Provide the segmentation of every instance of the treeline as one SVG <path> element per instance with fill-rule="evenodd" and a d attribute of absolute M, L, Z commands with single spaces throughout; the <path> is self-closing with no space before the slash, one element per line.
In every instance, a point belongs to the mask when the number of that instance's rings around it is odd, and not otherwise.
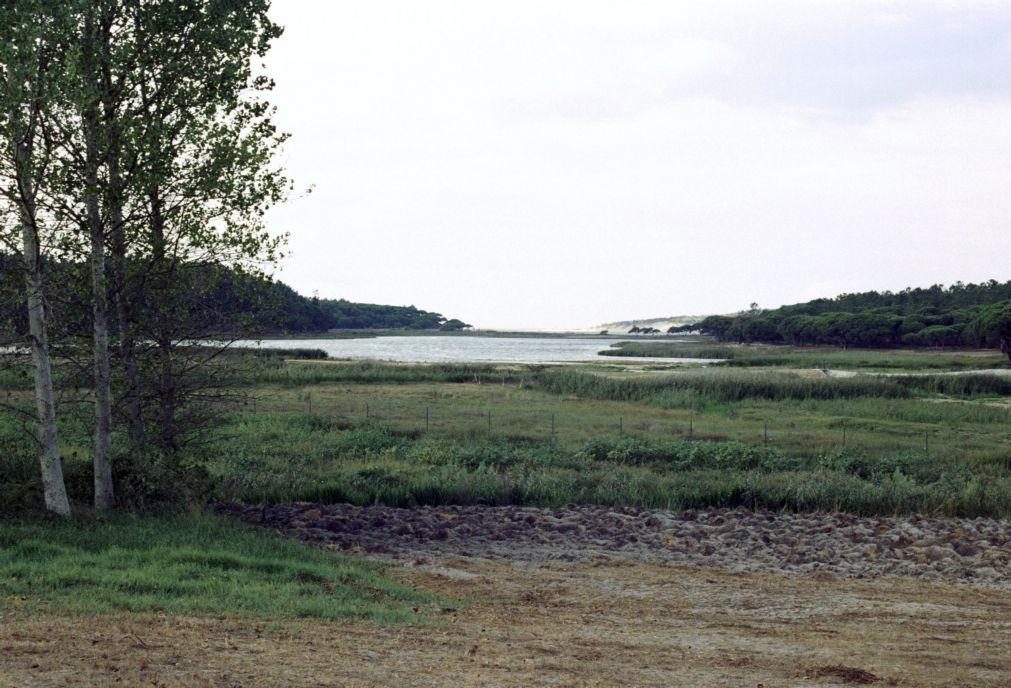
<path fill-rule="evenodd" d="M 180 315 L 196 326 L 194 330 L 225 335 L 284 334 L 316 333 L 339 329 L 380 329 L 453 330 L 468 327 L 466 323 L 414 307 L 356 303 L 341 299 L 337 300 L 303 296 L 284 283 L 217 264 L 190 263 L 177 267 L 176 280 L 189 285 L 189 307 Z M 56 320 L 70 333 L 83 335 L 91 330 L 91 306 L 86 300 L 65 296 L 80 293 L 89 276 L 86 263 L 46 261 L 43 270 L 47 301 L 58 316 Z M 24 305 L 22 264 L 19 256 L 0 252 L 0 327 L 20 338 L 28 334 L 28 317 Z M 136 283 L 150 267 L 141 261 L 131 261 L 126 268 Z M 81 288 L 68 289 L 68 285 L 81 285 Z M 115 333 L 117 323 L 110 324 Z"/>
<path fill-rule="evenodd" d="M 937 285 L 927 288 L 908 288 L 899 292 L 869 292 L 850 294 L 767 310 L 756 308 L 732 316 L 710 316 L 695 324 L 670 328 L 669 333 L 697 331 L 714 336 L 719 340 L 743 343 L 782 343 L 796 345 L 831 345 L 844 347 L 928 347 L 961 346 L 996 347 L 1011 356 L 1011 281 L 1001 283 L 992 280 L 981 284 L 957 283 L 948 287 Z"/>

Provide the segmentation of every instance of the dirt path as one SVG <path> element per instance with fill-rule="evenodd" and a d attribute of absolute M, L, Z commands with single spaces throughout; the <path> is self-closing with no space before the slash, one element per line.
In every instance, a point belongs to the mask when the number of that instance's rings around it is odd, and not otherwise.
<path fill-rule="evenodd" d="M 846 516 L 791 516 L 733 511 L 672 513 L 586 508 L 551 510 L 456 508 L 401 510 L 373 507 L 291 505 L 248 510 L 232 505 L 220 510 L 332 548 L 378 552 L 398 563 L 391 572 L 404 582 L 461 602 L 459 612 L 446 611 L 431 628 L 381 628 L 361 623 L 275 622 L 126 615 L 96 619 L 47 615 L 0 618 L 0 686 L 134 686 L 239 688 L 257 686 L 436 686 L 723 686 L 777 687 L 859 685 L 1011 688 L 1011 588 L 1008 584 L 1008 522 L 944 519 L 858 519 Z M 955 554 L 918 563 L 920 575 L 902 576 L 931 547 L 950 548 Z M 878 557 L 862 564 L 849 553 L 883 542 Z M 969 576 L 989 564 L 995 573 Z"/>

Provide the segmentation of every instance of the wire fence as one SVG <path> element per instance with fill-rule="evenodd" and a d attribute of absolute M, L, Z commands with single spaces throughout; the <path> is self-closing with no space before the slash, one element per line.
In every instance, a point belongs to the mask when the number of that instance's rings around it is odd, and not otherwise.
<path fill-rule="evenodd" d="M 599 438 L 619 438 L 668 439 L 688 441 L 737 441 L 777 448 L 803 456 L 813 456 L 847 451 L 878 455 L 909 453 L 928 459 L 980 445 L 978 449 L 1005 453 L 1011 469 L 1011 429 L 990 431 L 981 436 L 978 428 L 945 427 L 916 430 L 905 428 L 867 428 L 863 422 L 836 420 L 819 427 L 806 427 L 795 420 L 715 418 L 701 414 L 685 416 L 683 412 L 665 414 L 659 411 L 644 415 L 568 412 L 536 403 L 530 410 L 519 409 L 514 405 L 486 403 L 479 407 L 461 409 L 458 404 L 436 400 L 423 402 L 392 401 L 375 398 L 338 402 L 305 394 L 293 401 L 290 397 L 260 397 L 245 401 L 242 408 L 253 413 L 309 414 L 349 426 L 358 422 L 369 421 L 386 425 L 395 430 L 420 435 L 451 435 L 480 438 L 578 442 Z"/>

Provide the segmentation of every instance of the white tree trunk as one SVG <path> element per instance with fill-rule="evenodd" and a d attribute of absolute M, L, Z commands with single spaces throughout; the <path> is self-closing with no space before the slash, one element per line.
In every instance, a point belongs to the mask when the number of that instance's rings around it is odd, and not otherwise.
<path fill-rule="evenodd" d="M 56 421 L 55 398 L 52 376 L 45 309 L 43 296 L 39 238 L 37 228 L 33 181 L 28 171 L 30 156 L 27 144 L 16 144 L 16 162 L 19 169 L 20 207 L 30 340 L 34 372 L 40 458 L 45 504 L 49 511 L 66 516 L 71 514 L 63 476 Z"/>

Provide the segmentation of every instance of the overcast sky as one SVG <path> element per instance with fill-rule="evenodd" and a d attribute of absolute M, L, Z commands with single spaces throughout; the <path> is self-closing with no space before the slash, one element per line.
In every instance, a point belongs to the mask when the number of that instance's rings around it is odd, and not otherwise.
<path fill-rule="evenodd" d="M 274 0 L 273 16 L 287 29 L 268 59 L 280 125 L 292 134 L 283 161 L 298 184 L 315 191 L 271 212 L 270 227 L 291 233 L 289 252 L 277 275 L 304 294 L 433 309 L 481 327 L 578 328 L 618 319 L 737 311 L 756 301 L 766 308 L 844 292 L 1011 278 L 1011 2 L 951 1 L 658 1 L 562 2 Z"/>

